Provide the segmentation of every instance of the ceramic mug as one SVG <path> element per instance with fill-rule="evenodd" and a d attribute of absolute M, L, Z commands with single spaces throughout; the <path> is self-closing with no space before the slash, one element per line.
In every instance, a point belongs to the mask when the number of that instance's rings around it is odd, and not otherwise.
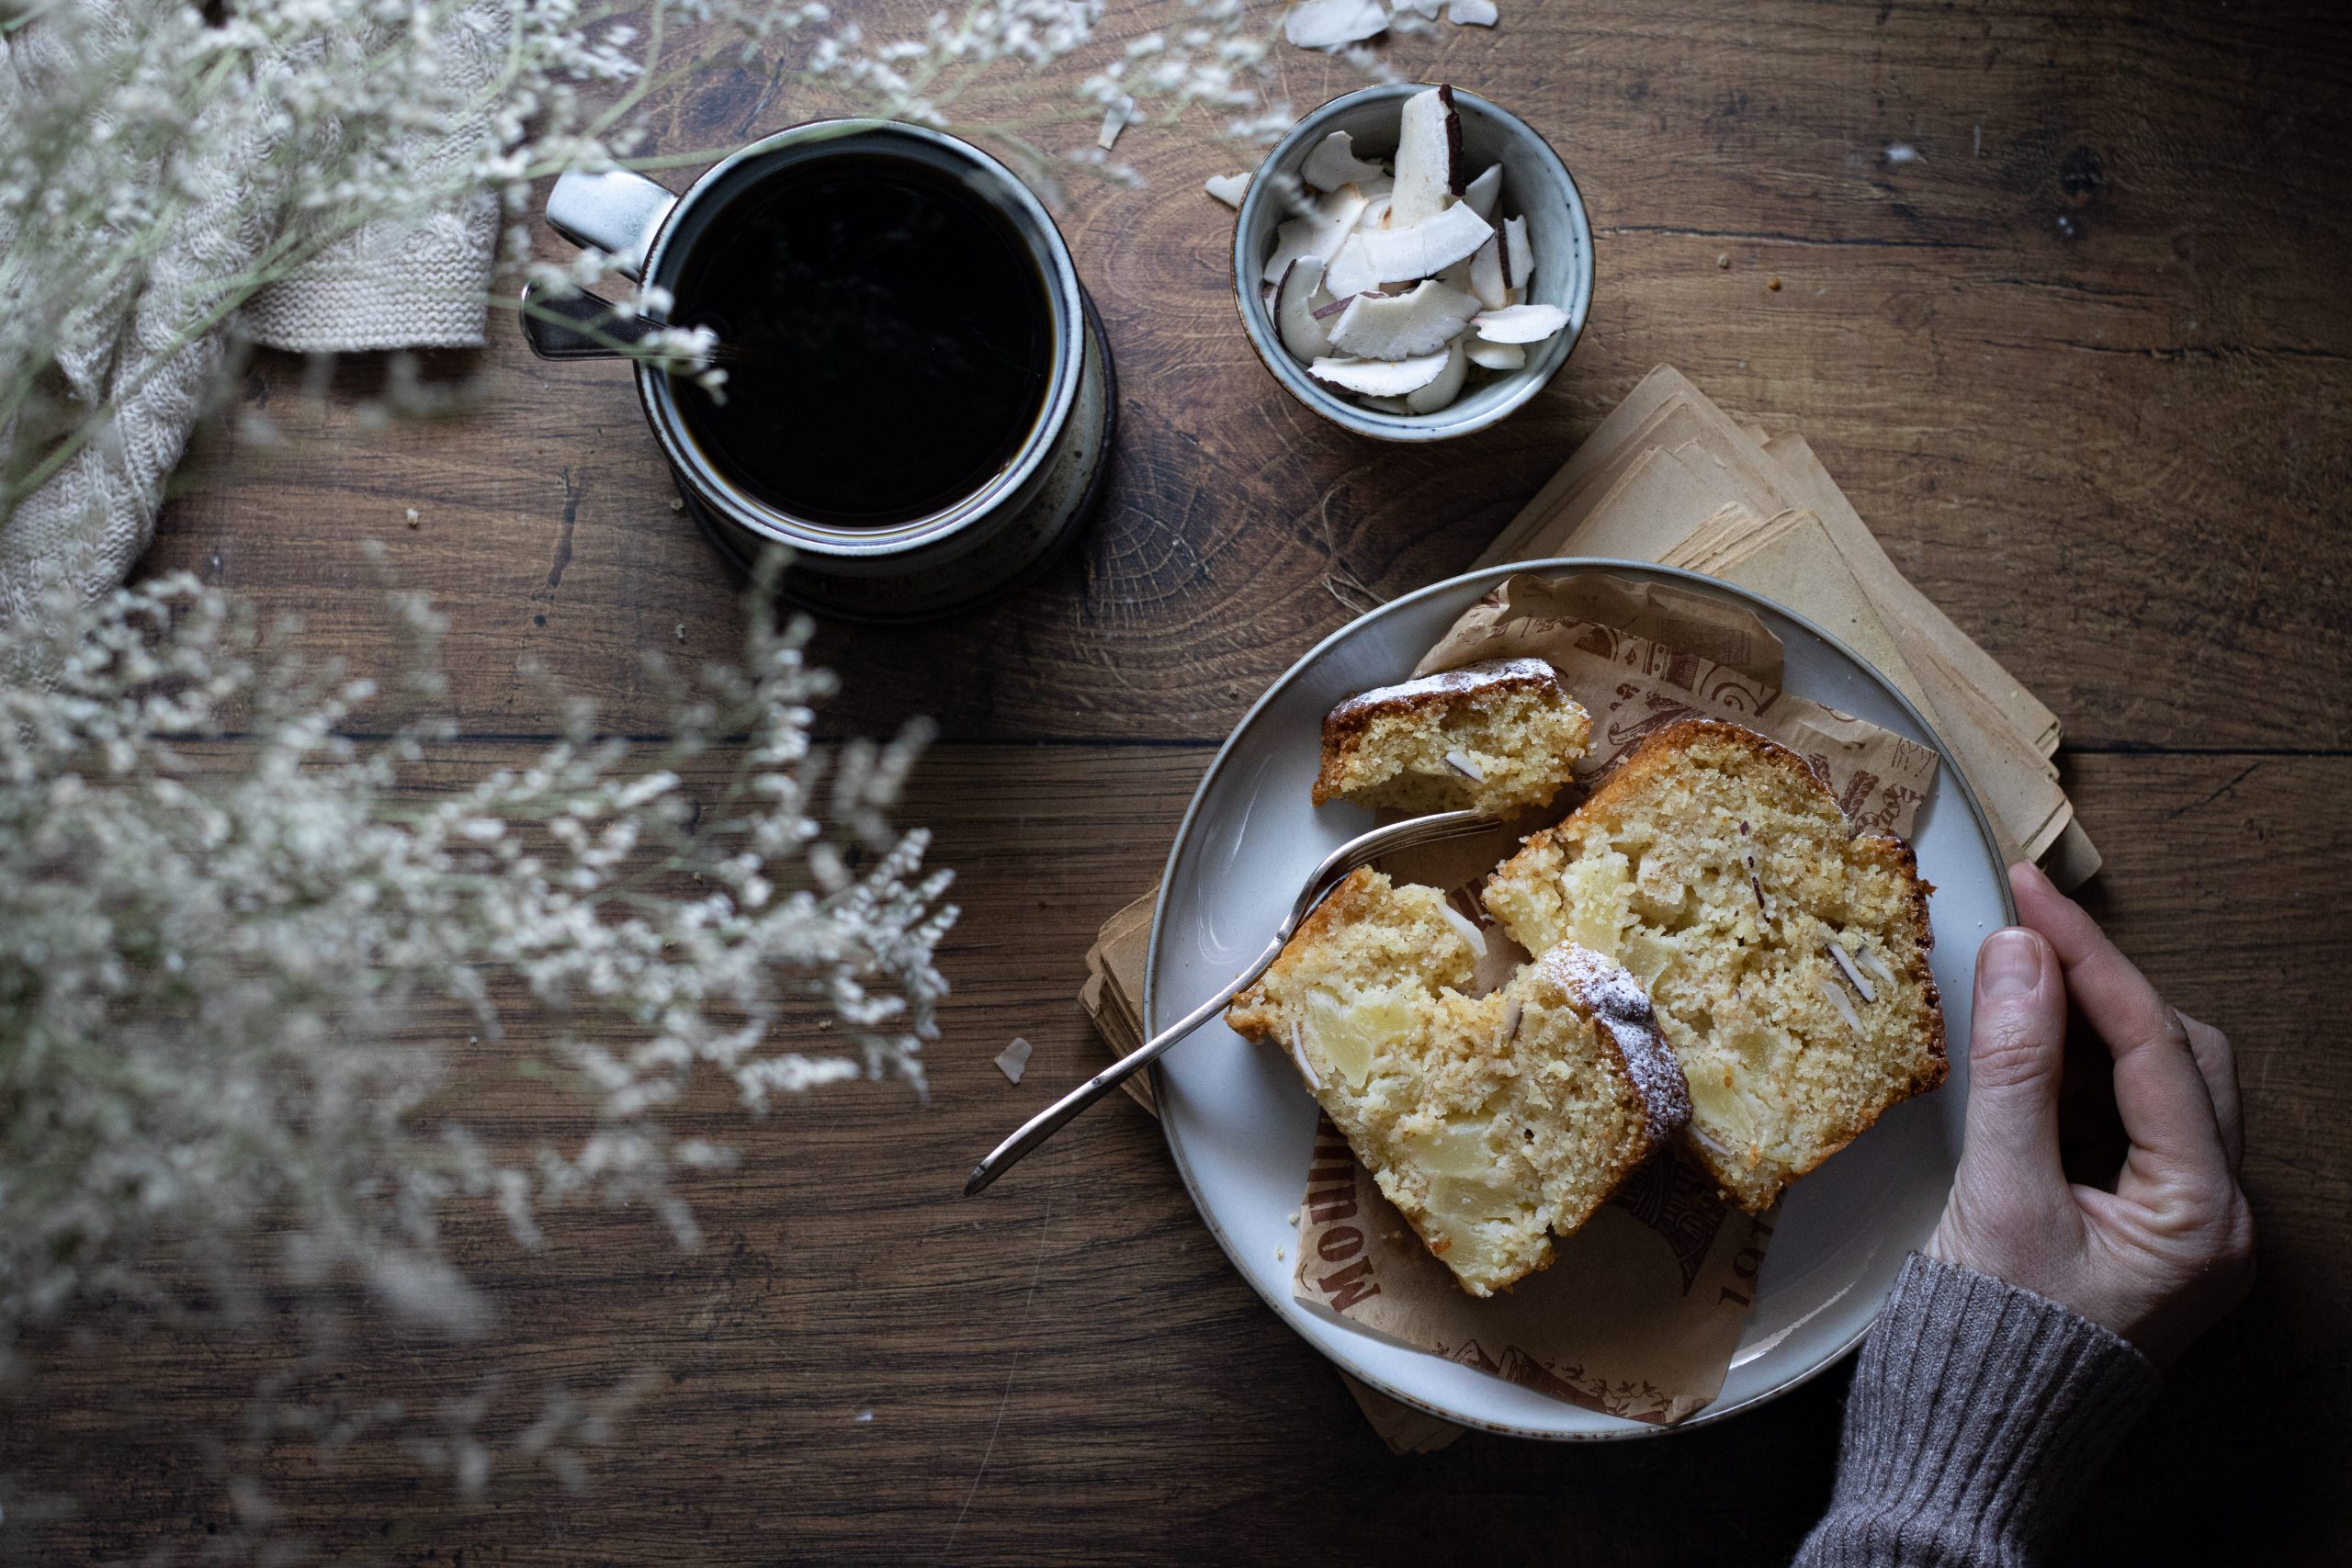
<path fill-rule="evenodd" d="M 929 513 L 883 527 L 842 527 L 799 516 L 736 482 L 712 461 L 690 431 L 670 374 L 641 359 L 634 367 L 640 404 L 691 513 L 739 566 L 777 545 L 792 552 L 784 592 L 815 607 L 860 619 L 925 619 L 966 607 L 1018 581 L 1083 529 L 1107 470 L 1115 401 L 1106 345 L 1063 238 L 1035 196 L 998 160 L 941 131 L 883 119 L 812 121 L 741 148 L 679 194 L 633 172 L 568 173 L 558 178 L 544 216 L 560 235 L 618 257 L 620 272 L 674 292 L 696 247 L 727 231 L 733 197 L 790 167 L 814 160 L 881 155 L 915 161 L 946 175 L 1003 218 L 1045 287 L 1050 333 L 1046 383 L 1039 412 L 1009 459 L 974 490 Z M 664 323 L 661 316 L 619 321 L 592 295 L 550 296 L 535 286 L 524 293 L 525 334 L 545 358 L 614 357 L 614 344 Z"/>

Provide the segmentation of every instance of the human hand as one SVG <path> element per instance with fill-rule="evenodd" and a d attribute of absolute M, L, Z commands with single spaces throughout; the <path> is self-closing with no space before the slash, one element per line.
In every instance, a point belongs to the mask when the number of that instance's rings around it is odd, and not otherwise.
<path fill-rule="evenodd" d="M 1946 1208 L 1928 1253 L 2054 1299 L 2128 1339 L 2162 1365 L 2244 1298 L 2253 1280 L 2253 1217 L 2236 1179 L 2244 1145 L 2234 1061 L 2226 1035 L 2172 1009 L 2088 916 L 2030 865 L 2009 871 L 2023 925 L 1993 933 L 1977 956 L 1964 1149 Z M 2096 1061 L 2068 1061 L 2069 1000 Z M 2103 1130 L 2110 1159 L 2089 1174 L 2078 1163 Z M 2086 1088 L 2104 1129 L 2072 1124 Z"/>

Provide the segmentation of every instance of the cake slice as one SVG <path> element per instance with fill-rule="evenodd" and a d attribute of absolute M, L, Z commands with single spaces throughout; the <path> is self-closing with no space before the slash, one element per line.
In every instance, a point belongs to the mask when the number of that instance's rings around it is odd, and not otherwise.
<path fill-rule="evenodd" d="M 1312 794 L 1317 806 L 1336 799 L 1416 814 L 1473 808 L 1497 815 L 1549 803 L 1589 748 L 1590 723 L 1586 710 L 1570 696 L 1547 660 L 1529 658 L 1482 661 L 1364 693 L 1333 708 L 1324 720 L 1321 768 Z"/>
<path fill-rule="evenodd" d="M 1551 1235 L 1572 1234 L 1650 1154 L 1668 1143 L 1690 1111 L 1683 1084 L 1638 983 L 1623 970 L 1576 946 L 1561 945 L 1523 965 L 1503 988 L 1479 998 L 1464 996 L 1484 935 L 1431 888 L 1403 886 L 1369 868 L 1354 871 L 1307 919 L 1267 974 L 1232 1003 L 1227 1019 L 1241 1034 L 1284 1049 L 1386 1196 L 1468 1292 L 1485 1297 L 1551 1262 Z"/>
<path fill-rule="evenodd" d="M 1533 835 L 1488 878 L 1483 902 L 1506 931 L 1531 951 L 1574 941 L 1625 966 L 1643 981 L 1689 1083 L 1693 1112 L 1684 1135 L 1690 1151 L 1741 1209 L 1760 1213 L 1785 1187 L 1866 1130 L 1889 1106 L 1938 1087 L 1947 1071 L 1942 1018 L 1930 966 L 1927 893 L 1909 847 L 1884 833 L 1853 834 L 1830 791 L 1799 755 L 1737 725 L 1687 720 L 1649 736 L 1559 825 Z"/>

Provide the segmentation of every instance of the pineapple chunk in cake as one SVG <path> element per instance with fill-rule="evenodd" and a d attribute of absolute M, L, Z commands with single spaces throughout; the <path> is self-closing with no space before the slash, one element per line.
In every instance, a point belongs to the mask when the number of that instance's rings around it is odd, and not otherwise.
<path fill-rule="evenodd" d="M 1689 1083 L 1693 1112 L 1684 1138 L 1729 1198 L 1752 1213 L 1768 1208 L 1783 1188 L 1852 1140 L 1892 1105 L 1940 1085 L 1947 1070 L 1941 1014 L 1930 967 L 1927 891 L 1908 846 L 1883 833 L 1854 835 L 1830 792 L 1796 753 L 1736 725 L 1689 720 L 1651 735 L 1560 825 L 1535 834 L 1490 876 L 1482 899 L 1505 930 L 1529 949 L 1574 941 L 1625 966 L 1643 981 Z"/>
<path fill-rule="evenodd" d="M 1227 1018 L 1238 1032 L 1285 1050 L 1387 1197 L 1468 1292 L 1485 1297 L 1552 1261 L 1551 1235 L 1572 1234 L 1639 1164 L 1671 1137 L 1690 1111 L 1682 1082 L 1638 984 L 1621 969 L 1581 949 L 1562 945 L 1523 966 L 1502 989 L 1482 998 L 1465 997 L 1482 936 L 1433 890 L 1357 869 L 1312 913 L 1267 974 L 1233 1002 Z"/>
<path fill-rule="evenodd" d="M 1333 708 L 1323 724 L 1322 765 L 1312 794 L 1317 806 L 1341 797 L 1354 804 L 1420 814 L 1473 807 L 1499 817 L 1516 808 L 1548 805 L 1589 747 L 1589 716 L 1566 692 L 1548 661 L 1531 658 L 1485 661 L 1366 692 Z"/>

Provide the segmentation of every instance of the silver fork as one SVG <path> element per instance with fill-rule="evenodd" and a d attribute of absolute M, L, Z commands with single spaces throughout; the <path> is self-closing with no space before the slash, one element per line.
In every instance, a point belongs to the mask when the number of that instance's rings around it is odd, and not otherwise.
<path fill-rule="evenodd" d="M 1498 826 L 1497 818 L 1467 810 L 1418 817 L 1374 829 L 1338 847 L 1315 869 L 1268 946 L 1231 983 L 1166 1030 L 1094 1076 L 1027 1122 L 975 1167 L 963 1191 L 967 1198 L 983 1190 L 1007 1170 L 1106 1093 L 1207 1021 L 1272 964 L 1300 923 L 1348 873 L 1385 854 L 1430 842 L 1463 837 Z"/>

